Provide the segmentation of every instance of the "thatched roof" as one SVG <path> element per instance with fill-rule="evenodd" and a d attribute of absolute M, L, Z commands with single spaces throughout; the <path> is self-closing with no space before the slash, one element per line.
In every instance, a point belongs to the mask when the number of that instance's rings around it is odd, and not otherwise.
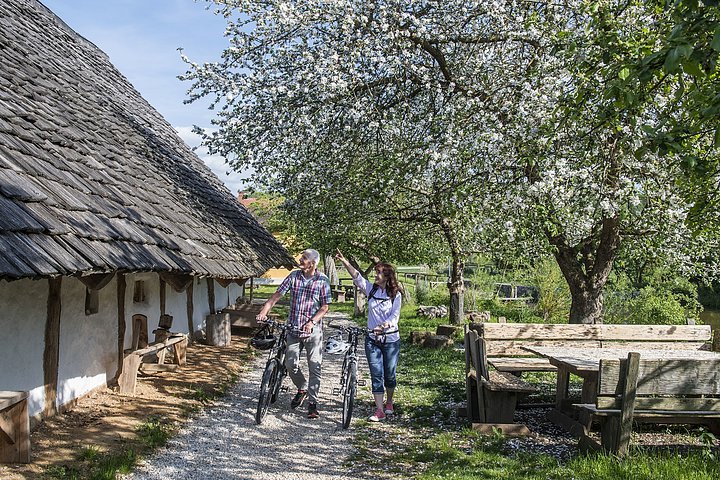
<path fill-rule="evenodd" d="M 291 256 L 251 215 L 179 137 L 172 127 L 140 95 L 97 47 L 76 33 L 36 0 L 0 0 L 0 278 L 11 279 L 124 271 L 150 271 L 188 273 L 230 279 L 257 276 L 270 267 L 293 264 Z"/>

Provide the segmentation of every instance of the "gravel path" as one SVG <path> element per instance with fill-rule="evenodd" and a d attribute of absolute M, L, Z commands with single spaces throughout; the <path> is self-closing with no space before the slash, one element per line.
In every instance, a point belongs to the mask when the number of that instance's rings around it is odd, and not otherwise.
<path fill-rule="evenodd" d="M 339 384 L 342 356 L 323 355 L 323 377 L 318 405 L 321 417 L 313 420 L 307 419 L 307 401 L 296 410 L 289 410 L 289 403 L 296 390 L 288 377 L 284 384 L 288 389 L 269 410 L 262 424 L 257 426 L 254 419 L 260 380 L 266 359 L 264 354 L 256 359 L 253 368 L 229 391 L 228 395 L 188 423 L 160 452 L 141 462 L 134 473 L 127 475 L 125 479 L 284 479 L 309 479 L 318 480 L 367 478 L 356 472 L 349 472 L 342 464 L 352 452 L 351 437 L 353 428 L 344 431 L 341 427 L 341 397 L 332 395 L 332 389 Z M 332 326 L 350 324 L 346 314 L 329 313 L 325 319 L 332 319 Z M 363 354 L 359 354 L 359 371 L 361 378 L 367 369 Z M 325 332 L 326 337 L 335 331 L 326 327 Z M 303 371 L 307 374 L 307 366 L 303 362 Z M 361 416 L 366 412 L 358 411 L 355 416 Z"/>

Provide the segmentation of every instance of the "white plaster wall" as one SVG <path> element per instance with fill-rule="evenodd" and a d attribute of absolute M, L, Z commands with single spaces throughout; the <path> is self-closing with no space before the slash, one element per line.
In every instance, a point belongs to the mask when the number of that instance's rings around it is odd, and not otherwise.
<path fill-rule="evenodd" d="M 158 274 L 150 272 L 146 273 L 140 273 L 126 274 L 125 317 L 126 327 L 124 344 L 126 349 L 130 347 L 132 340 L 132 315 L 141 314 L 147 316 L 147 324 L 149 339 L 151 342 L 153 338 L 152 331 L 158 327 L 160 315 L 160 301 L 159 286 L 160 282 Z M 135 281 L 144 281 L 145 299 L 143 302 L 134 302 L 134 293 Z"/>
<path fill-rule="evenodd" d="M 171 331 L 178 332 L 188 333 L 189 328 L 187 318 L 187 291 L 177 292 L 169 285 L 166 285 L 166 314 L 173 316 L 173 321 Z"/>
<path fill-rule="evenodd" d="M 44 403 L 44 389 L 43 362 L 45 325 L 47 316 L 48 280 L 23 280 L 8 282 L 0 279 L 0 330 L 2 334 L 0 342 L 0 390 L 16 390 L 29 391 L 29 412 L 31 416 L 42 411 Z"/>
<path fill-rule="evenodd" d="M 62 301 L 60 325 L 60 346 L 58 378 L 57 406 L 60 407 L 98 387 L 106 385 L 108 380 L 112 379 L 117 369 L 117 282 L 115 278 L 98 292 L 99 298 L 99 309 L 97 314 L 86 315 L 85 310 L 86 286 L 76 278 L 64 277 L 62 283 Z"/>

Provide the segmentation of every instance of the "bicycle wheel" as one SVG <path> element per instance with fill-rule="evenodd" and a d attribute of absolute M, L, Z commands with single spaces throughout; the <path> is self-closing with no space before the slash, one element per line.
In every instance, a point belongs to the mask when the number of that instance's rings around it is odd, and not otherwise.
<path fill-rule="evenodd" d="M 348 369 L 345 380 L 343 401 L 342 420 L 342 425 L 343 429 L 347 429 L 349 426 L 351 421 L 353 410 L 356 393 L 357 383 L 357 365 L 355 359 L 351 359 L 347 365 Z"/>
<path fill-rule="evenodd" d="M 262 421 L 267 412 L 275 386 L 277 379 L 278 370 L 279 366 L 277 360 L 273 358 L 267 364 L 262 379 L 260 387 L 260 394 L 259 396 L 255 419 L 256 419 L 256 424 L 261 424 Z"/>

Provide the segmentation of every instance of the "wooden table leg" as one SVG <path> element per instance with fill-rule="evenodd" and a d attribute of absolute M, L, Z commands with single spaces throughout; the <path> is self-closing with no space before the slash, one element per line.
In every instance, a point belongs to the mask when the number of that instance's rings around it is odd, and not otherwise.
<path fill-rule="evenodd" d="M 567 369 L 563 366 L 558 366 L 557 376 L 556 397 L 556 407 L 558 410 L 562 410 L 564 402 L 564 400 L 568 398 L 569 382 L 569 373 Z"/>

